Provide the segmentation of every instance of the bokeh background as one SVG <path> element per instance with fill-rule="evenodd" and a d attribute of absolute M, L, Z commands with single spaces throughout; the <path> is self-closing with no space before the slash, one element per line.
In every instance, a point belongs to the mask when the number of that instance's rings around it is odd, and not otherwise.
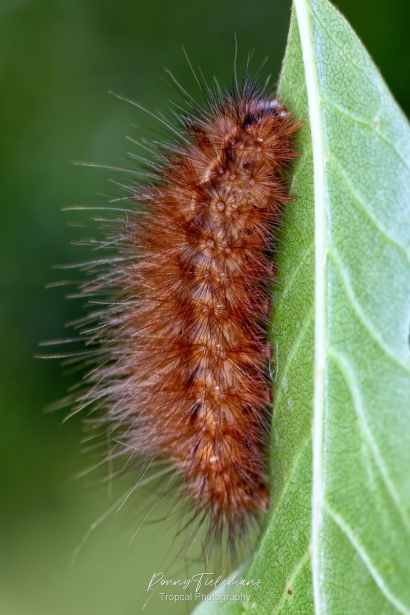
<path fill-rule="evenodd" d="M 72 556 L 90 525 L 115 501 L 98 472 L 77 480 L 73 477 L 91 462 L 81 453 L 81 415 L 63 424 L 64 411 L 45 414 L 44 407 L 63 396 L 79 375 L 63 376 L 59 361 L 35 359 L 39 342 L 68 336 L 64 324 L 82 314 L 82 300 L 66 300 L 63 286 L 46 290 L 45 285 L 79 273 L 52 270 L 53 265 L 91 258 L 89 250 L 70 244 L 90 232 L 67 223 L 87 223 L 87 215 L 61 210 L 72 205 L 106 205 L 108 195 L 122 195 L 121 188 L 108 181 L 116 176 L 108 170 L 74 166 L 70 162 L 84 160 L 120 166 L 128 151 L 140 152 L 124 136 L 152 139 L 156 136 L 131 124 L 150 128 L 154 123 L 138 109 L 108 94 L 110 90 L 137 101 L 149 109 L 166 112 L 170 101 L 179 97 L 165 82 L 163 68 L 168 66 L 187 90 L 200 96 L 180 45 L 184 45 L 194 66 L 200 65 L 206 74 L 225 84 L 232 78 L 235 32 L 239 43 L 239 72 L 243 68 L 248 50 L 255 50 L 252 66 L 256 69 L 268 55 L 263 74 L 271 73 L 276 82 L 285 47 L 290 11 L 290 0 L 9 0 L 0 0 L 0 227 L 1 277 L 0 322 L 1 373 L 0 378 L 1 441 L 0 615 L 129 615 L 139 613 L 147 597 L 146 585 L 154 572 L 160 571 L 174 535 L 171 523 L 145 524 L 129 547 L 136 524 L 132 507 L 110 516 L 89 536 L 72 566 Z M 404 111 L 410 113 L 410 64 L 409 57 L 410 5 L 407 0 L 340 0 L 337 4 L 364 42 Z M 145 613 L 189 613 L 191 604 L 174 608 L 153 595 Z"/>

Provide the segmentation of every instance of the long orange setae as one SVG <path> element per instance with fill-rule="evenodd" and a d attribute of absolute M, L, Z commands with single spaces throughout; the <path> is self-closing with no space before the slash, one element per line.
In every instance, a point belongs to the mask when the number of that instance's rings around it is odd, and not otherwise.
<path fill-rule="evenodd" d="M 154 181 L 136 187 L 130 200 L 141 206 L 129 215 L 117 238 L 119 254 L 92 286 L 92 290 L 107 290 L 112 296 L 109 307 L 91 316 L 98 319 L 99 365 L 87 376 L 92 388 L 85 400 L 102 408 L 108 431 L 116 428 L 127 455 L 130 447 L 145 459 L 168 459 L 182 478 L 183 498 L 193 498 L 196 513 L 209 520 L 209 539 L 227 530 L 231 543 L 245 530 L 248 520 L 259 510 L 268 510 L 266 443 L 272 399 L 267 368 L 272 346 L 267 342 L 266 329 L 271 310 L 270 291 L 274 276 L 273 254 L 276 228 L 284 205 L 289 201 L 284 173 L 295 155 L 293 136 L 300 123 L 292 122 L 291 113 L 247 76 L 243 86 L 219 94 L 210 88 L 206 92 L 208 107 L 205 111 L 190 99 L 191 111 L 181 115 L 182 134 L 171 147 L 157 148 L 158 163 L 150 163 Z"/>

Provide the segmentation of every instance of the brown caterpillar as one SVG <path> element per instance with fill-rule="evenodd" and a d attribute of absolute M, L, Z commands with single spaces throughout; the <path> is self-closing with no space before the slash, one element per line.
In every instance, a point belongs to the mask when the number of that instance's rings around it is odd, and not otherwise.
<path fill-rule="evenodd" d="M 247 75 L 243 83 L 221 93 L 209 86 L 203 89 L 208 109 L 204 110 L 186 94 L 189 110 L 178 114 L 181 129 L 172 145 L 155 146 L 156 161 L 142 160 L 144 167 L 149 169 L 150 180 L 132 187 L 130 201 L 137 206 L 128 213 L 118 232 L 107 238 L 117 245 L 118 257 L 97 263 L 92 269 L 102 267 L 91 284 L 83 285 L 83 294 L 109 294 L 109 305 L 92 313 L 84 330 L 97 347 L 96 364 L 86 378 L 89 389 L 85 395 L 77 397 L 78 407 L 89 405 L 99 413 L 96 424 L 116 433 L 117 444 L 110 457 L 130 454 L 130 449 L 145 460 L 169 461 L 181 479 L 182 497 L 194 502 L 194 515 L 209 521 L 209 542 L 226 531 L 231 545 L 244 534 L 249 520 L 260 510 L 268 510 L 266 444 L 272 400 L 268 369 L 271 347 L 267 340 L 266 328 L 271 310 L 270 291 L 274 276 L 273 254 L 275 232 L 283 207 L 289 200 L 284 173 L 296 154 L 292 140 L 300 122 L 292 122 L 291 113 Z"/>

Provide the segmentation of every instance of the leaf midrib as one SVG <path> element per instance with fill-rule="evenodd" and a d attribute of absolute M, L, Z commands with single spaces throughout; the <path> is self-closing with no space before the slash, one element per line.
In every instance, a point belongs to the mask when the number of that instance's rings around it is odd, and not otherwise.
<path fill-rule="evenodd" d="M 311 130 L 314 173 L 315 282 L 314 298 L 315 312 L 314 345 L 314 389 L 312 438 L 313 458 L 311 547 L 312 551 L 312 577 L 315 613 L 318 615 L 322 612 L 320 586 L 320 548 L 319 548 L 322 501 L 323 493 L 323 427 L 325 388 L 326 326 L 326 266 L 327 256 L 325 170 L 326 150 L 321 118 L 320 95 L 311 33 L 309 9 L 306 0 L 294 0 L 300 36 L 308 102 L 309 118 Z"/>

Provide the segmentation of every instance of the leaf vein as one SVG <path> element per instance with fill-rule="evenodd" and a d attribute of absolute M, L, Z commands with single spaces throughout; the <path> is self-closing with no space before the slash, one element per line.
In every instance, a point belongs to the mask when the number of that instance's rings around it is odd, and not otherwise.
<path fill-rule="evenodd" d="M 408 161 L 402 156 L 397 147 L 395 143 L 393 143 L 386 138 L 380 131 L 373 129 L 371 123 L 363 119 L 359 119 L 359 117 L 351 113 L 349 113 L 342 107 L 334 103 L 326 96 L 322 96 L 322 100 L 341 114 L 352 120 L 352 122 L 363 125 L 367 127 L 384 143 L 391 148 L 406 168 L 406 169 L 410 171 L 410 165 Z M 381 107 L 374 116 L 374 117 L 378 117 L 377 116 Z"/>
<path fill-rule="evenodd" d="M 354 377 L 353 372 L 345 358 L 335 351 L 330 348 L 328 352 L 329 357 L 334 360 L 343 374 L 353 400 L 353 406 L 371 450 L 377 467 L 383 482 L 395 505 L 406 527 L 410 530 L 410 518 L 406 510 L 401 501 L 400 497 L 385 465 L 372 431 L 368 424 L 361 399 L 358 393 L 358 387 L 354 382 Z"/>
<path fill-rule="evenodd" d="M 323 508 L 338 526 L 346 536 L 361 559 L 383 595 L 398 611 L 404 615 L 410 615 L 410 610 L 389 590 L 384 581 L 374 566 L 370 557 L 355 536 L 351 528 L 344 522 L 343 518 L 332 509 L 326 501 L 323 501 Z"/>
<path fill-rule="evenodd" d="M 304 251 L 299 260 L 297 264 L 292 270 L 291 275 L 287 279 L 287 283 L 282 287 L 280 299 L 277 304 L 276 309 L 277 309 L 281 306 L 283 299 L 288 293 L 292 287 L 302 266 L 303 265 L 307 255 L 312 252 L 313 244 L 314 243 L 310 243 Z"/>
<path fill-rule="evenodd" d="M 301 326 L 290 351 L 287 356 L 280 376 L 278 379 L 276 387 L 278 391 L 276 399 L 280 399 L 281 394 L 284 389 L 282 385 L 284 378 L 290 363 L 294 356 L 301 342 L 310 323 L 314 313 L 314 307 L 312 306 L 307 314 L 302 326 Z"/>
<path fill-rule="evenodd" d="M 338 160 L 334 158 L 329 158 L 329 160 L 337 170 L 341 178 L 354 199 L 373 224 L 376 229 L 384 236 L 386 240 L 400 250 L 404 255 L 408 263 L 410 263 L 410 258 L 404 246 L 401 244 L 384 229 L 376 217 L 371 214 L 369 207 L 365 205 L 349 180 L 347 174 Z"/>
<path fill-rule="evenodd" d="M 402 362 L 385 343 L 380 337 L 366 317 L 356 297 L 349 278 L 346 274 L 337 250 L 331 250 L 329 253 L 333 259 L 339 271 L 351 305 L 354 311 L 371 338 L 375 341 L 382 351 L 398 366 L 407 374 L 410 375 L 410 371 L 409 366 Z"/>
<path fill-rule="evenodd" d="M 299 573 L 305 564 L 310 558 L 310 545 L 304 553 L 295 566 L 293 570 L 289 575 L 286 581 L 285 588 L 281 597 L 275 608 L 272 610 L 272 615 L 278 614 L 288 596 L 287 591 L 297 577 Z"/>

